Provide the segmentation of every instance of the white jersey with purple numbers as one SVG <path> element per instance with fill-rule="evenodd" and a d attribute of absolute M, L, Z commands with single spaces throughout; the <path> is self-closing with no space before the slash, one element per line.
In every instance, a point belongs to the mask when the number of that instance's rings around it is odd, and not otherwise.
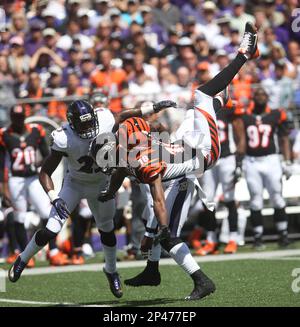
<path fill-rule="evenodd" d="M 92 139 L 82 139 L 73 131 L 68 123 L 64 123 L 66 124 L 52 132 L 52 143 L 51 148 L 56 151 L 62 152 L 65 154 L 67 163 L 67 173 L 72 178 L 84 182 L 97 182 L 109 179 L 105 174 L 101 173 L 99 167 L 95 164 L 93 159 L 88 155 L 90 146 Z M 98 117 L 99 125 L 99 134 L 111 132 L 115 123 L 115 119 L 112 113 L 108 109 L 100 108 L 95 110 Z"/>

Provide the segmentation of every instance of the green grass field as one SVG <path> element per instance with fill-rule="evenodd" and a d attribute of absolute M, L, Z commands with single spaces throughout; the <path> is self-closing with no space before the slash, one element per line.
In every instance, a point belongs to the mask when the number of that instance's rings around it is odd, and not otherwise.
<path fill-rule="evenodd" d="M 300 268 L 300 258 L 289 257 L 276 259 L 223 261 L 217 262 L 206 262 L 201 264 L 202 269 L 215 281 L 217 289 L 215 293 L 200 301 L 187 302 L 182 299 L 192 290 L 192 282 L 179 267 L 174 265 L 161 267 L 162 279 L 161 285 L 157 287 L 144 287 L 138 288 L 124 287 L 124 296 L 119 300 L 113 297 L 108 288 L 106 278 L 102 272 L 81 272 L 59 273 L 31 276 L 23 276 L 17 284 L 7 283 L 6 293 L 0 293 L 0 306 L 32 306 L 67 305 L 93 305 L 116 306 L 200 306 L 207 306 L 211 307 L 222 306 L 300 306 L 300 293 L 292 293 L 291 284 L 295 278 L 292 274 L 293 269 Z M 120 269 L 122 280 L 133 276 L 143 268 Z M 13 302 L 4 302 L 9 298 Z M 22 303 L 15 303 L 18 299 Z"/>

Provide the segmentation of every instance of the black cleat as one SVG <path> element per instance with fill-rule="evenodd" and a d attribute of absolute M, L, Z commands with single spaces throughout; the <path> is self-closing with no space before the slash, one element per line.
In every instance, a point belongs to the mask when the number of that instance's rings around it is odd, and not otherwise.
<path fill-rule="evenodd" d="M 119 275 L 117 272 L 113 273 L 108 273 L 103 267 L 103 272 L 104 272 L 108 280 L 111 292 L 112 292 L 115 297 L 120 298 L 123 296 L 122 286 Z"/>
<path fill-rule="evenodd" d="M 160 285 L 161 281 L 161 276 L 159 271 L 150 273 L 150 272 L 146 270 L 146 269 L 136 276 L 130 279 L 124 280 L 124 284 L 130 286 L 136 287 L 143 286 L 156 286 Z"/>
<path fill-rule="evenodd" d="M 11 282 L 17 282 L 21 275 L 27 264 L 25 262 L 21 261 L 21 257 L 19 255 L 18 257 L 14 263 L 10 268 L 8 272 L 8 277 Z"/>
<path fill-rule="evenodd" d="M 194 288 L 190 295 L 184 298 L 188 301 L 199 300 L 209 295 L 215 291 L 216 289 L 215 285 L 211 279 L 207 276 L 200 270 L 197 270 L 192 276 L 192 277 L 194 281 Z"/>
<path fill-rule="evenodd" d="M 258 251 L 262 251 L 265 250 L 266 247 L 263 242 L 261 237 L 254 237 L 254 239 L 253 248 Z"/>
<path fill-rule="evenodd" d="M 248 22 L 247 22 L 245 26 L 245 31 L 243 36 L 242 41 L 238 50 L 239 53 L 244 54 L 247 58 L 248 59 L 253 59 L 258 57 L 259 55 L 259 51 L 257 47 L 257 40 L 258 38 L 257 33 L 257 29 L 252 23 Z"/>
<path fill-rule="evenodd" d="M 284 248 L 288 247 L 291 243 L 289 239 L 288 238 L 288 234 L 286 233 L 281 233 L 279 236 L 278 242 L 278 246 L 282 248 Z"/>

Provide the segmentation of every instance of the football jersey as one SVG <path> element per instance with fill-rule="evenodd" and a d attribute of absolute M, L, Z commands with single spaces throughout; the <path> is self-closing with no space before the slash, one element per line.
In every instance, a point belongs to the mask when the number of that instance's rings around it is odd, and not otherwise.
<path fill-rule="evenodd" d="M 5 164 L 5 156 L 9 156 L 10 165 L 9 169 L 12 176 L 27 177 L 37 174 L 38 163 L 37 162 L 37 151 L 39 150 L 44 158 L 50 153 L 46 142 L 44 129 L 39 124 L 27 124 L 25 127 L 25 133 L 22 135 L 16 134 L 11 127 L 0 129 L 0 170 L 3 171 Z"/>
<path fill-rule="evenodd" d="M 261 114 L 257 114 L 253 112 L 253 107 L 251 106 L 246 112 L 240 115 L 244 123 L 245 130 L 246 136 L 246 154 L 250 156 L 258 157 L 272 154 L 277 153 L 277 148 L 275 139 L 275 135 L 283 136 L 288 135 L 287 115 L 285 111 L 281 109 L 271 110 L 267 107 L 266 111 Z"/>
<path fill-rule="evenodd" d="M 232 154 L 231 151 L 230 147 L 229 130 L 229 126 L 232 120 L 234 111 L 230 109 L 225 109 L 223 110 L 219 110 L 217 114 L 217 122 L 219 137 L 221 148 L 221 152 L 220 157 L 226 157 Z"/>
<path fill-rule="evenodd" d="M 90 145 L 93 139 L 82 139 L 73 131 L 68 123 L 64 123 L 66 124 L 52 132 L 52 140 L 51 149 L 60 152 L 67 158 L 67 170 L 69 175 L 73 178 L 83 182 L 96 182 L 100 180 L 107 179 L 108 177 L 100 171 L 99 167 L 95 163 L 93 159 L 89 154 Z M 114 117 L 110 110 L 102 108 L 96 109 L 96 111 L 99 123 L 99 134 L 111 132 L 115 123 Z"/>

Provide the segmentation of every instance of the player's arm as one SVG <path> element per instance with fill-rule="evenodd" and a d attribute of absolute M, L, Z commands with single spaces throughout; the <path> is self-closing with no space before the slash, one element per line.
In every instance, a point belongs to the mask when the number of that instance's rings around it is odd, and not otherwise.
<path fill-rule="evenodd" d="M 161 175 L 159 174 L 155 180 L 150 183 L 149 182 L 150 190 L 153 200 L 153 207 L 155 215 L 160 226 L 166 226 L 168 223 L 168 217 L 165 200 L 164 191 L 162 183 Z"/>
<path fill-rule="evenodd" d="M 119 189 L 123 183 L 124 180 L 127 175 L 126 169 L 124 168 L 118 168 L 114 173 L 111 178 L 110 184 L 108 189 L 101 192 L 100 193 L 98 197 L 98 200 L 102 202 L 106 202 L 107 201 L 113 199 L 116 193 Z"/>
<path fill-rule="evenodd" d="M 140 117 L 159 112 L 162 110 L 173 107 L 176 108 L 177 104 L 175 102 L 168 100 L 164 100 L 166 101 L 161 101 L 156 103 L 148 102 L 143 103 L 140 109 L 129 109 L 124 111 L 115 117 L 115 125 L 112 131 L 116 131 L 118 127 L 119 123 L 120 123 L 125 120 L 132 117 Z"/>
<path fill-rule="evenodd" d="M 280 149 L 281 152 L 284 160 L 282 163 L 283 174 L 285 175 L 286 179 L 290 178 L 292 174 L 292 164 L 291 160 L 292 158 L 292 154 L 291 147 L 289 139 L 289 130 L 287 121 L 287 117 L 285 111 L 280 111 L 280 119 L 278 129 L 278 141 Z"/>
<path fill-rule="evenodd" d="M 47 145 L 46 136 L 45 130 L 41 127 L 39 129 L 40 132 L 39 147 L 40 152 L 43 158 L 44 159 L 48 157 L 50 153 L 48 143 Z"/>
<path fill-rule="evenodd" d="M 59 197 L 56 193 L 54 189 L 54 184 L 51 176 L 60 163 L 64 156 L 63 152 L 56 151 L 52 149 L 50 155 L 47 157 L 42 166 L 39 175 L 39 180 L 43 188 L 49 197 L 50 201 L 55 208 L 60 218 L 64 220 L 69 217 L 70 213 L 64 200 Z"/>
<path fill-rule="evenodd" d="M 240 117 L 236 117 L 236 118 L 232 120 L 233 133 L 234 139 L 236 146 L 236 167 L 234 175 L 234 184 L 238 182 L 242 175 L 242 164 L 246 151 L 246 137 L 244 123 L 242 118 Z"/>
<path fill-rule="evenodd" d="M 5 165 L 5 163 L 6 151 L 4 146 L 0 145 L 0 193 L 3 198 L 4 204 L 4 206 L 9 207 L 13 206 L 12 205 L 10 197 L 10 194 L 8 186 L 8 169 Z"/>

